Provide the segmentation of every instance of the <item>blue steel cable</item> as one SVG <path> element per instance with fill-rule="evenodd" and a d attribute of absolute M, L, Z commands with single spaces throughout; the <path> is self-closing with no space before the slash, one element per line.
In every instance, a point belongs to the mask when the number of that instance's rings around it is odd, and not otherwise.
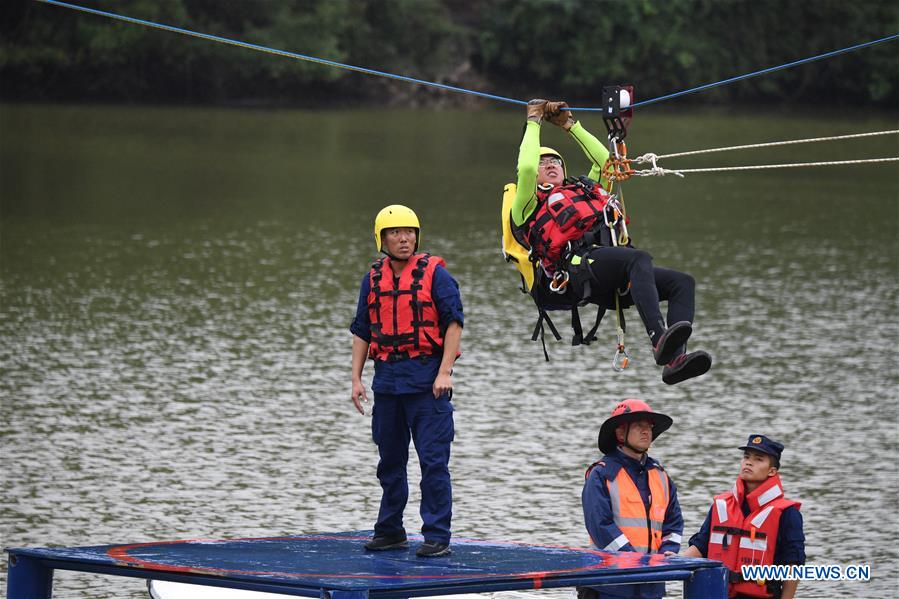
<path fill-rule="evenodd" d="M 815 56 L 768 68 L 716 82 L 703 85 L 682 91 L 639 102 L 635 102 L 632 106 L 633 108 L 654 103 L 695 92 L 704 90 L 765 74 L 834 56 L 847 52 L 899 38 L 899 34 L 895 34 L 890 36 L 845 48 L 829 52 Z"/>
<path fill-rule="evenodd" d="M 300 54 L 213 35 L 198 32 L 108 12 L 67 3 L 56 0 L 36 0 L 49 4 L 158 29 L 258 51 L 345 69 L 365 74 L 379 76 L 438 88 L 450 91 L 459 92 L 501 101 L 523 105 L 528 102 L 490 94 L 404 76 L 341 63 L 329 60 Z"/>
<path fill-rule="evenodd" d="M 44 3 L 158 29 L 226 44 L 348 70 L 437 88 L 519 105 L 527 105 L 525 101 L 448 85 L 346 64 L 324 59 L 272 48 L 153 22 L 54 0 L 36 0 Z M 631 108 L 643 106 L 765 74 L 834 56 L 854 50 L 897 39 L 899 34 L 893 35 L 773 67 L 692 88 L 678 92 L 634 103 Z M 570 107 L 570 111 L 602 111 L 604 107 Z"/>

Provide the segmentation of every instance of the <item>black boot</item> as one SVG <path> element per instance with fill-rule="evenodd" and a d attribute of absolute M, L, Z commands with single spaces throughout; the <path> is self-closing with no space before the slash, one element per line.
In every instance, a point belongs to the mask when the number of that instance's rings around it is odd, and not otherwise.
<path fill-rule="evenodd" d="M 701 350 L 678 356 L 663 368 L 662 377 L 663 382 L 669 385 L 673 385 L 688 379 L 700 376 L 708 372 L 712 364 L 712 357 L 706 352 Z"/>
<path fill-rule="evenodd" d="M 653 349 L 653 354 L 657 365 L 667 365 L 674 359 L 678 351 L 688 340 L 692 332 L 692 324 L 687 321 L 680 321 L 668 327 L 658 340 Z"/>
<path fill-rule="evenodd" d="M 372 540 L 364 545 L 365 551 L 379 551 L 396 550 L 408 548 L 407 538 L 405 533 L 390 535 L 375 535 Z"/>
<path fill-rule="evenodd" d="M 444 543 L 437 541 L 425 541 L 418 549 L 415 554 L 419 557 L 441 557 L 451 555 L 451 550 L 448 543 Z"/>

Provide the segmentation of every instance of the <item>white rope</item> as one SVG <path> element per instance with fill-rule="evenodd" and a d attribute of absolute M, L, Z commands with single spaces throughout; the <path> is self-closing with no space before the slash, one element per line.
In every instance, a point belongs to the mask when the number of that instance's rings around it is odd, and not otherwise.
<path fill-rule="evenodd" d="M 701 150 L 659 155 L 651 153 L 645 154 L 634 159 L 633 162 L 638 164 L 652 162 L 655 166 L 655 160 L 666 158 L 680 157 L 685 156 L 734 150 L 758 148 L 816 142 L 841 140 L 893 134 L 899 134 L 899 130 L 888 130 L 883 131 L 837 136 L 813 138 L 775 142 L 771 142 L 736 146 L 716 148 Z"/>
<path fill-rule="evenodd" d="M 830 166 L 856 164 L 891 162 L 899 161 L 899 157 L 882 158 L 804 163 L 762 165 L 727 167 L 688 169 L 667 169 L 657 166 L 653 158 L 653 169 L 633 171 L 632 176 L 663 176 L 669 174 L 673 174 L 682 177 L 687 173 L 719 172 L 724 171 L 753 170 L 802 167 L 811 166 Z"/>

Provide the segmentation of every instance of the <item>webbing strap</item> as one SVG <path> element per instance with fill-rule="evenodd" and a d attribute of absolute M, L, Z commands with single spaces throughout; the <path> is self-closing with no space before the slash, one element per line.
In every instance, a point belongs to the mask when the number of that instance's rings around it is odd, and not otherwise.
<path fill-rule="evenodd" d="M 572 340 L 572 346 L 580 345 L 584 343 L 583 332 L 578 309 L 575 305 L 571 310 L 571 324 L 574 334 Z M 590 344 L 588 340 L 586 344 Z"/>
<path fill-rule="evenodd" d="M 596 332 L 597 332 L 605 312 L 605 309 L 601 306 L 597 305 L 597 313 L 594 325 L 591 328 L 584 337 L 583 342 L 585 344 L 589 344 L 593 341 L 597 339 Z"/>
<path fill-rule="evenodd" d="M 544 355 L 546 362 L 550 361 L 546 347 L 544 329 L 544 322 L 549 327 L 556 340 L 561 340 L 561 336 L 555 326 L 548 314 L 545 310 L 538 305 L 538 309 L 539 315 L 531 340 L 535 341 L 539 338 L 541 342 Z"/>

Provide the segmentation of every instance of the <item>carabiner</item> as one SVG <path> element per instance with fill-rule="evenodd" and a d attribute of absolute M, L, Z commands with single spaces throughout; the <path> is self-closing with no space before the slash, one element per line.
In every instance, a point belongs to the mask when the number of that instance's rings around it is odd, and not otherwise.
<path fill-rule="evenodd" d="M 629 356 L 623 344 L 619 344 L 613 357 L 612 362 L 612 367 L 615 372 L 623 372 L 627 367 L 629 363 Z"/>
<path fill-rule="evenodd" d="M 559 294 L 563 294 L 569 281 L 569 275 L 567 271 L 557 271 L 549 284 L 550 291 Z"/>

